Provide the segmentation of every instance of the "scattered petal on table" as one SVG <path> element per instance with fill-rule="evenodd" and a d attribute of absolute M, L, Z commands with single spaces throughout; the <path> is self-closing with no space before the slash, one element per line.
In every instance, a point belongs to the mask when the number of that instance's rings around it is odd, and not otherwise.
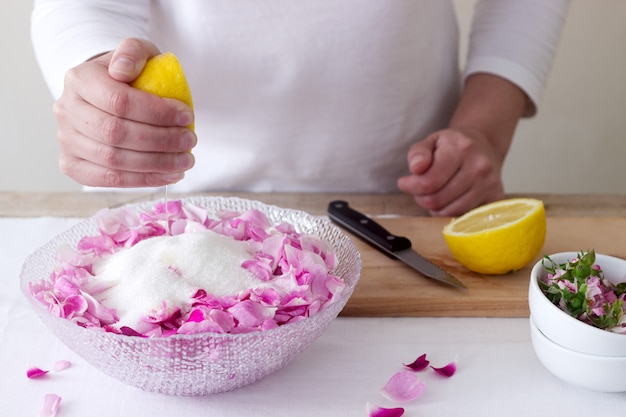
<path fill-rule="evenodd" d="M 58 360 L 53 366 L 53 370 L 56 372 L 58 372 L 68 368 L 72 366 L 71 362 L 70 362 L 66 360 Z"/>
<path fill-rule="evenodd" d="M 54 417 L 57 415 L 60 405 L 61 397 L 55 394 L 46 394 L 44 398 L 44 403 L 40 413 L 40 417 Z"/>
<path fill-rule="evenodd" d="M 421 396 L 425 389 L 425 384 L 417 376 L 415 372 L 411 371 L 400 371 L 393 375 L 381 390 L 381 395 L 393 402 L 400 403 L 411 401 Z"/>
<path fill-rule="evenodd" d="M 366 412 L 369 417 L 399 417 L 403 415 L 405 410 L 399 407 L 397 408 L 385 408 L 377 406 L 368 402 L 366 405 Z"/>
<path fill-rule="evenodd" d="M 26 373 L 27 373 L 27 377 L 31 379 L 41 377 L 47 374 L 50 371 L 39 369 L 41 368 L 33 367 L 29 369 L 28 369 Z"/>
<path fill-rule="evenodd" d="M 418 357 L 415 361 L 409 364 L 402 364 L 406 367 L 414 371 L 420 371 L 424 369 L 430 364 L 429 360 L 426 359 L 426 354 L 422 354 L 422 355 Z"/>
<path fill-rule="evenodd" d="M 454 375 L 456 371 L 457 367 L 455 362 L 450 362 L 450 363 L 444 366 L 439 368 L 431 366 L 432 369 L 438 374 L 446 377 L 450 377 Z"/>

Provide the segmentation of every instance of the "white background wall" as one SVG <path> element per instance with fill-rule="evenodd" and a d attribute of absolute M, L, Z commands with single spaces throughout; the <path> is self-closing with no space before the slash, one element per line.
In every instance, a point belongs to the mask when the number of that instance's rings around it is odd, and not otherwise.
<path fill-rule="evenodd" d="M 521 122 L 505 167 L 504 177 L 507 192 L 626 193 L 626 165 L 626 0 L 573 0 L 567 23 L 549 82 L 537 116 Z M 78 190 L 79 186 L 61 174 L 57 167 L 58 152 L 55 136 L 55 123 L 51 113 L 52 99 L 37 68 L 30 43 L 29 21 L 32 2 L 25 0 L 3 0 L 0 10 L 0 44 L 3 58 L 0 64 L 0 190 L 43 191 L 65 191 Z M 475 0 L 456 0 L 464 45 Z"/>

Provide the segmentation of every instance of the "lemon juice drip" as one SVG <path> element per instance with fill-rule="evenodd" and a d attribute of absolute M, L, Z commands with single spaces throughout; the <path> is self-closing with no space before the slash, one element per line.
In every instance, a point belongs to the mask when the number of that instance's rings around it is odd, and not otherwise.
<path fill-rule="evenodd" d="M 171 234 L 169 219 L 169 215 L 168 198 L 168 186 L 166 183 L 165 188 L 165 211 L 166 229 L 168 234 Z"/>

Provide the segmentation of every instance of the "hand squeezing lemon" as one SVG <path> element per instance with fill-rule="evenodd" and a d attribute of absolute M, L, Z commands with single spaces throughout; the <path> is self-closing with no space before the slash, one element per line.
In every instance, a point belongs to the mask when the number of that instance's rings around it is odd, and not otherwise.
<path fill-rule="evenodd" d="M 469 270 L 483 274 L 504 274 L 511 271 L 519 270 L 531 262 L 540 252 L 544 244 L 546 233 L 546 220 L 543 202 L 535 199 L 520 198 L 499 201 L 481 206 L 452 221 L 444 227 L 443 234 L 446 242 L 454 257 Z"/>
<path fill-rule="evenodd" d="M 160 97 L 177 99 L 184 102 L 193 108 L 193 104 L 191 92 L 183 70 L 177 57 L 172 52 L 166 52 L 149 59 L 137 79 L 131 83 L 131 86 L 146 92 L 154 94 Z M 194 123 L 188 127 L 194 130 Z"/>

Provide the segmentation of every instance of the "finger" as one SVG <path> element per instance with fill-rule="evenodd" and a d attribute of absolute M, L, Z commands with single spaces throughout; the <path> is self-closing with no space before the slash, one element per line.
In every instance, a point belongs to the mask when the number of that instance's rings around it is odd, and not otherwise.
<path fill-rule="evenodd" d="M 434 153 L 436 147 L 438 134 L 436 133 L 412 145 L 407 155 L 407 160 L 410 172 L 416 175 L 422 174 L 428 170 L 432 164 Z"/>
<path fill-rule="evenodd" d="M 504 187 L 498 176 L 492 175 L 485 177 L 478 177 L 470 175 L 467 171 L 461 170 L 457 175 L 438 192 L 434 194 L 414 196 L 416 203 L 421 206 L 428 209 L 431 215 L 436 216 L 455 216 L 463 214 L 469 210 L 483 204 L 504 198 Z M 473 181 L 462 181 L 469 177 L 475 178 Z"/>
<path fill-rule="evenodd" d="M 61 100 L 70 103 L 67 107 L 69 109 L 80 104 L 76 101 L 81 101 L 111 115 L 146 124 L 157 126 L 176 126 L 185 127 L 190 125 L 193 121 L 193 112 L 191 108 L 180 100 L 159 97 L 134 88 L 125 83 L 119 82 L 109 77 L 102 62 L 94 62 L 85 67 L 76 67 L 67 72 L 65 84 L 67 93 Z"/>
<path fill-rule="evenodd" d="M 412 175 L 403 177 L 398 180 L 398 186 L 400 190 L 406 193 L 411 194 L 418 205 L 432 211 L 436 211 L 441 210 L 469 191 L 472 187 L 472 183 L 468 181 L 460 181 L 458 175 L 452 178 L 449 182 L 444 184 L 435 191 L 431 193 L 427 193 L 423 191 L 426 188 L 430 188 L 429 184 L 424 185 L 424 179 L 419 176 Z"/>
<path fill-rule="evenodd" d="M 470 184 L 470 178 L 458 178 L 458 173 L 461 168 L 463 162 L 454 157 L 447 160 L 440 159 L 441 153 L 436 153 L 433 162 L 428 170 L 420 174 L 412 174 L 398 179 L 397 184 L 401 191 L 417 196 L 431 196 L 437 194 L 450 182 L 456 177 L 461 180 L 462 184 Z"/>
<path fill-rule="evenodd" d="M 468 208 L 477 206 L 471 197 L 470 192 L 461 196 L 457 199 L 453 201 L 449 204 L 443 207 L 435 209 L 428 210 L 429 214 L 433 217 L 453 217 L 462 215 L 468 211 Z M 420 203 L 416 201 L 416 203 Z"/>
<path fill-rule="evenodd" d="M 191 129 L 180 127 L 162 127 L 145 124 L 126 119 L 118 118 L 80 101 L 73 107 L 73 111 L 69 115 L 71 125 L 82 135 L 98 141 L 106 145 L 130 150 L 148 152 L 182 152 L 189 151 L 197 144 L 197 136 Z"/>
<path fill-rule="evenodd" d="M 67 134 L 59 134 L 59 142 L 62 152 L 70 159 L 78 159 L 90 161 L 94 164 L 108 169 L 137 172 L 153 172 L 168 173 L 185 171 L 193 167 L 195 161 L 193 155 L 189 152 L 168 153 L 156 152 L 140 152 L 107 145 L 80 134 L 78 131 Z"/>
<path fill-rule="evenodd" d="M 184 178 L 184 172 L 168 173 L 155 173 L 153 172 L 141 173 L 109 169 L 81 159 L 60 159 L 59 164 L 61 171 L 69 177 L 86 186 L 123 188 L 138 187 L 156 187 L 171 184 L 179 181 Z"/>
<path fill-rule="evenodd" d="M 504 189 L 501 187 L 492 187 L 490 192 L 482 193 L 475 189 L 471 189 L 440 209 L 433 210 L 429 210 L 429 214 L 432 216 L 441 216 L 450 217 L 463 215 L 468 211 L 481 205 L 500 200 L 504 198 Z"/>
<path fill-rule="evenodd" d="M 113 52 L 108 69 L 109 75 L 114 79 L 121 82 L 128 83 L 134 81 L 139 75 L 143 69 L 147 60 L 152 57 L 158 55 L 160 52 L 156 45 L 146 40 L 135 38 L 131 38 L 123 40 Z"/>
<path fill-rule="evenodd" d="M 151 42 L 144 39 L 134 38 L 128 38 L 121 42 L 119 46 L 113 51 L 108 68 L 109 75 L 114 80 L 125 83 L 129 83 L 135 80 L 141 73 L 148 59 L 160 54 L 160 50 Z M 188 106 L 181 107 L 173 101 L 169 99 L 157 99 L 156 103 L 169 101 L 171 105 L 177 106 L 180 113 L 175 116 L 175 124 L 178 126 L 189 126 L 193 121 L 193 113 Z M 152 102 L 155 102 L 153 94 L 132 94 L 139 97 L 144 96 L 144 100 L 148 100 L 145 96 L 150 96 Z M 122 109 L 121 113 L 113 113 L 121 117 L 125 117 L 126 112 Z M 123 94 L 118 102 L 124 103 L 127 102 Z M 141 121 L 145 123 L 154 123 L 140 118 L 133 120 Z M 126 106 L 119 104 L 116 107 L 124 109 Z M 165 123 L 165 125 L 171 125 L 170 121 Z M 157 121 L 156 125 L 163 125 Z"/>
<path fill-rule="evenodd" d="M 462 214 L 467 210 L 474 207 L 478 202 L 476 199 L 477 195 L 471 187 L 464 189 L 460 189 L 453 186 L 448 187 L 444 187 L 440 192 L 430 195 L 414 196 L 415 202 L 422 207 L 426 208 L 432 216 L 453 216 Z"/>
<path fill-rule="evenodd" d="M 466 184 L 472 180 L 468 177 L 459 177 L 459 173 L 463 167 L 465 162 L 466 154 L 457 140 L 447 135 L 437 135 L 433 152 L 432 162 L 428 170 L 422 173 L 420 186 L 421 190 L 421 194 L 435 194 L 453 180 L 462 182 Z"/>

